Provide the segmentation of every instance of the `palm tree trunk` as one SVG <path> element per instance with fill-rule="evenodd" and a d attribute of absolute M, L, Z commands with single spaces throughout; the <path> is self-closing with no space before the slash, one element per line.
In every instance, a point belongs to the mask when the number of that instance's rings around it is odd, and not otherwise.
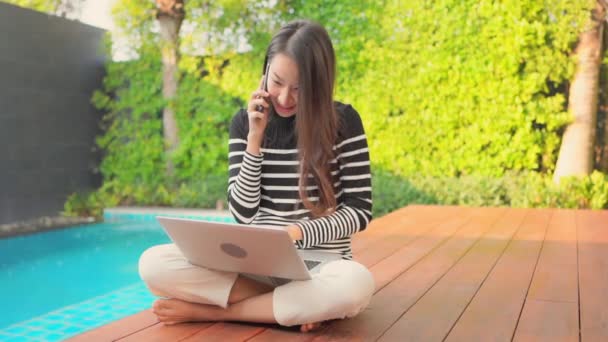
<path fill-rule="evenodd" d="M 570 89 L 568 110 L 573 116 L 573 121 L 567 128 L 564 134 L 561 145 L 554 175 L 554 182 L 559 182 L 560 178 L 566 176 L 581 176 L 588 175 L 594 170 L 594 157 L 597 116 L 598 92 L 602 45 L 601 43 L 605 9 L 598 1 L 595 8 L 592 12 L 590 28 L 581 34 L 575 53 L 578 58 L 577 69 Z"/>
<path fill-rule="evenodd" d="M 178 132 L 178 128 L 171 100 L 175 97 L 177 91 L 179 80 L 178 70 L 179 54 L 179 31 L 185 15 L 182 1 L 157 0 L 157 19 L 159 23 L 160 31 L 161 51 L 163 70 L 163 98 L 168 102 L 163 111 L 163 134 L 166 146 L 165 151 L 167 154 L 167 171 L 170 176 L 173 172 L 173 165 L 171 161 L 170 155 L 177 147 L 179 143 Z"/>
<path fill-rule="evenodd" d="M 608 72 L 605 65 L 602 65 L 600 71 L 600 94 L 598 108 L 598 136 L 596 142 L 596 149 L 597 169 L 604 173 L 608 173 Z M 605 24 L 602 33 L 602 56 L 603 56 L 608 45 L 607 28 Z M 608 6 L 608 0 L 604 0 L 605 8 Z"/>
<path fill-rule="evenodd" d="M 598 156 L 597 167 L 601 172 L 608 174 L 608 102 L 604 102 L 602 105 L 602 122 L 599 126 L 602 139 L 598 142 L 596 148 Z M 608 84 L 605 80 L 604 87 L 608 88 Z M 606 101 L 606 98 L 603 100 Z"/>

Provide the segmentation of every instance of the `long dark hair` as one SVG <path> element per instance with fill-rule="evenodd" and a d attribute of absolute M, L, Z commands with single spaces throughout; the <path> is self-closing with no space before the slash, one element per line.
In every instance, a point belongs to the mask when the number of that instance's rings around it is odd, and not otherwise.
<path fill-rule="evenodd" d="M 330 161 L 335 158 L 333 147 L 337 137 L 338 125 L 338 120 L 333 100 L 333 95 L 335 76 L 335 54 L 331 40 L 326 30 L 319 24 L 305 20 L 295 20 L 282 27 L 272 39 L 268 47 L 265 64 L 269 63 L 276 54 L 284 54 L 294 60 L 298 67 L 299 74 L 298 97 L 295 122 L 300 161 L 299 194 L 304 205 L 315 216 L 324 216 L 333 210 L 336 206 L 335 192 L 330 171 Z M 318 188 L 319 201 L 315 204 L 309 198 L 310 193 L 306 189 L 309 183 L 308 174 L 313 176 Z"/>

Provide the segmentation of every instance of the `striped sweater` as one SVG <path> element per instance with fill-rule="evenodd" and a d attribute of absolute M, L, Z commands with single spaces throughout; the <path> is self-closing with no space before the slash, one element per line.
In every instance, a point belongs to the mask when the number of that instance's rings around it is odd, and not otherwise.
<path fill-rule="evenodd" d="M 337 253 L 345 259 L 352 259 L 351 242 L 351 235 L 366 228 L 372 216 L 371 182 L 370 165 L 367 142 L 360 116 L 351 106 L 335 102 L 339 119 L 339 132 L 334 147 L 336 158 L 332 160 L 330 165 L 337 205 L 336 210 L 330 215 L 313 219 L 308 209 L 304 207 L 298 193 L 299 166 L 297 144 L 295 132 L 295 116 L 284 118 L 277 115 L 270 120 L 266 128 L 263 146 L 260 157 L 246 152 L 248 127 L 248 113 L 242 109 L 234 116 L 231 124 L 229 146 L 229 183 L 228 190 L 229 210 L 239 223 L 249 224 L 283 226 L 295 224 L 302 229 L 303 239 L 296 242 L 297 248 Z M 318 188 L 312 178 L 307 189 L 313 204 L 318 200 Z"/>

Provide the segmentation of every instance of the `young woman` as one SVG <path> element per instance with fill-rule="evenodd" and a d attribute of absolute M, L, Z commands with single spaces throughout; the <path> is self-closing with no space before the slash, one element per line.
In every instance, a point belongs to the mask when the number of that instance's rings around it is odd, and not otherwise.
<path fill-rule="evenodd" d="M 366 307 L 374 291 L 373 277 L 363 265 L 352 261 L 351 236 L 365 228 L 371 219 L 371 181 L 369 157 L 366 138 L 359 114 L 350 106 L 333 101 L 335 58 L 331 41 L 323 26 L 307 21 L 294 21 L 283 27 L 273 38 L 268 48 L 260 89 L 253 92 L 246 110 L 241 110 L 234 116 L 230 130 L 229 153 L 229 209 L 238 222 L 248 224 L 276 225 L 285 227 L 298 248 L 333 253 L 339 256 L 338 260 L 327 263 L 309 281 L 295 281 L 276 287 L 241 274 L 215 271 L 191 265 L 173 244 L 151 247 L 140 257 L 140 275 L 154 295 L 170 298 L 157 300 L 152 307 L 154 312 L 164 324 L 197 321 L 243 321 L 280 324 L 286 326 L 300 325 L 303 332 L 316 329 L 322 321 L 355 316 Z"/>

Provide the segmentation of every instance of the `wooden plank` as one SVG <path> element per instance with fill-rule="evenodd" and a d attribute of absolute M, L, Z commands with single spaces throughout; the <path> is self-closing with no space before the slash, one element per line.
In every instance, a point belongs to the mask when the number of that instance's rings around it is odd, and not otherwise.
<path fill-rule="evenodd" d="M 394 341 L 398 340 L 411 341 L 440 341 L 445 337 L 466 307 L 504 251 L 508 243 L 523 221 L 527 210 L 519 209 L 510 209 L 506 215 L 502 216 L 495 226 L 478 241 L 454 267 L 393 325 L 381 336 L 380 341 Z"/>
<path fill-rule="evenodd" d="M 608 341 L 608 215 L 608 211 L 577 211 L 579 279 L 581 336 L 582 341 Z"/>
<path fill-rule="evenodd" d="M 311 341 L 315 337 L 321 335 L 327 330 L 327 326 L 321 328 L 317 331 L 309 333 L 301 333 L 298 329 L 300 327 L 289 328 L 279 328 L 267 329 L 260 334 L 255 336 L 247 341 L 256 342 L 281 342 L 285 341 L 294 342 L 307 342 Z"/>
<path fill-rule="evenodd" d="M 112 322 L 96 329 L 80 334 L 67 340 L 71 342 L 108 341 L 116 340 L 136 332 L 158 324 L 158 319 L 149 309 L 116 321 Z"/>
<path fill-rule="evenodd" d="M 407 206 L 378 218 L 373 219 L 365 230 L 356 234 L 353 239 L 352 244 L 353 251 L 362 249 L 369 243 L 381 238 L 386 232 L 391 230 L 395 224 L 391 223 L 397 221 L 404 225 L 409 224 L 413 225 L 430 221 L 432 216 L 428 214 L 433 208 L 429 206 Z"/>
<path fill-rule="evenodd" d="M 160 342 L 167 341 L 178 341 L 193 335 L 202 330 L 208 329 L 215 323 L 182 323 L 174 325 L 165 325 L 160 323 L 137 332 L 118 340 L 122 342 L 151 341 L 156 341 Z"/>
<path fill-rule="evenodd" d="M 353 252 L 360 262 L 367 262 L 371 265 L 379 260 L 373 259 L 368 260 L 370 257 L 366 251 L 370 246 L 378 244 L 381 241 L 390 241 L 394 238 L 407 238 L 411 236 L 416 236 L 423 232 L 440 223 L 448 217 L 457 214 L 457 211 L 452 208 L 430 207 L 407 207 L 408 210 L 401 210 L 397 213 L 388 215 L 376 220 L 373 220 L 365 231 L 354 235 L 352 244 Z"/>
<path fill-rule="evenodd" d="M 370 268 L 376 283 L 376 291 L 380 290 L 390 282 L 428 254 L 439 245 L 443 243 L 450 237 L 468 221 L 472 211 L 471 209 L 461 208 L 461 214 L 451 218 L 438 225 L 429 232 L 418 232 L 418 229 L 429 229 L 422 225 L 414 227 L 407 226 L 402 228 L 414 230 L 411 234 L 417 234 L 401 241 L 405 246 L 374 265 L 370 265 L 369 260 L 379 259 L 389 254 L 384 247 L 382 239 L 367 248 L 372 251 L 378 255 L 367 260 L 367 265 L 364 260 L 363 264 Z M 275 330 L 267 330 L 253 339 L 263 341 L 270 340 L 279 341 L 294 337 L 294 334 Z M 437 217 L 446 217 L 445 211 L 451 214 L 456 214 L 453 208 L 432 207 L 433 211 L 425 214 Z M 307 334 L 306 337 L 298 336 L 298 340 L 309 341 L 311 336 L 316 337 L 323 335 L 323 331 Z M 349 335 L 349 339 L 360 338 L 356 336 Z M 360 262 L 359 258 L 355 257 L 356 260 Z M 339 337 L 333 336 L 333 340 Z M 328 328 L 332 329 L 333 325 Z"/>
<path fill-rule="evenodd" d="M 447 337 L 445 341 L 510 341 L 513 335 L 533 273 L 537 263 L 539 254 L 551 214 L 550 210 L 532 210 L 526 217 L 521 227 L 464 312 Z"/>
<path fill-rule="evenodd" d="M 405 245 L 396 252 L 385 258 L 370 268 L 376 284 L 376 292 L 384 287 L 394 279 L 407 270 L 420 260 L 446 241 L 470 220 L 470 211 L 463 210 L 463 213 L 457 217 L 453 217 L 438 225 L 428 232 L 409 241 L 403 241 Z M 379 247 L 378 252 L 383 254 L 384 250 Z"/>
<path fill-rule="evenodd" d="M 407 225 L 407 226 L 402 225 L 397 222 L 391 222 L 398 230 L 369 245 L 367 248 L 354 255 L 354 259 L 369 268 L 386 258 L 397 252 L 405 246 L 411 244 L 417 240 L 428 235 L 429 231 L 434 230 L 438 227 L 445 227 L 446 230 L 453 226 L 460 226 L 465 223 L 469 217 L 470 211 L 463 209 L 461 215 L 454 214 L 450 217 L 438 222 L 433 221 L 426 223 L 415 224 L 414 226 Z M 435 232 L 433 235 L 443 235 L 443 234 Z"/>
<path fill-rule="evenodd" d="M 540 300 L 578 303 L 577 255 L 577 237 L 575 217 L 575 211 L 571 210 L 559 210 L 555 209 L 548 227 L 546 237 L 540 255 L 538 264 L 533 278 L 527 298 Z"/>
<path fill-rule="evenodd" d="M 218 322 L 210 327 L 200 331 L 182 340 L 183 341 L 245 341 L 259 334 L 266 329 L 267 326 L 248 324 L 243 324 L 224 322 Z"/>
<path fill-rule="evenodd" d="M 411 306 L 457 262 L 484 232 L 488 230 L 497 219 L 504 213 L 506 209 L 479 209 L 474 211 L 472 219 L 449 239 L 430 253 L 408 270 L 375 294 L 368 308 L 354 318 L 335 322 L 323 336 L 316 337 L 315 341 L 351 340 L 357 338 L 365 340 L 376 340 Z"/>
<path fill-rule="evenodd" d="M 514 337 L 514 341 L 579 341 L 578 304 L 577 236 L 576 232 L 575 215 L 574 210 L 554 210 L 548 227 L 546 236 L 532 281 Z"/>
<path fill-rule="evenodd" d="M 542 300 L 531 299 L 526 301 L 525 309 L 522 313 L 513 341 L 579 341 L 578 314 L 578 307 L 577 303 L 567 302 L 554 302 Z"/>

